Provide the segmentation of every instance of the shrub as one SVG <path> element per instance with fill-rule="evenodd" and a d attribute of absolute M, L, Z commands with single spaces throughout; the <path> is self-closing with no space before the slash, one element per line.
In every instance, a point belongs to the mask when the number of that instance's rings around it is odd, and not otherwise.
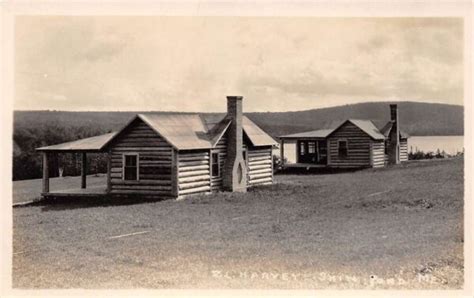
<path fill-rule="evenodd" d="M 273 155 L 273 166 L 274 172 L 278 171 L 282 169 L 282 161 L 279 155 Z M 284 162 L 287 163 L 287 158 L 284 158 Z"/>

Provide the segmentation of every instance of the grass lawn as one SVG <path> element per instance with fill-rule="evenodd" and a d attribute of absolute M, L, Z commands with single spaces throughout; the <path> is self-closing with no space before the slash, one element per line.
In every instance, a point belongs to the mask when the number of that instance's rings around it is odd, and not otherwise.
<path fill-rule="evenodd" d="M 463 159 L 415 162 L 387 169 L 370 169 L 352 173 L 313 175 L 277 175 L 275 185 L 254 189 L 246 194 L 223 193 L 194 197 L 179 201 L 167 201 L 126 205 L 98 206 L 82 204 L 59 204 L 14 208 L 13 265 L 13 286 L 17 288 L 306 288 L 462 288 L 463 282 Z M 15 182 L 14 188 L 25 187 Z"/>
<path fill-rule="evenodd" d="M 42 189 L 42 179 L 34 179 L 30 180 L 13 181 L 13 204 L 32 201 L 39 199 Z M 79 189 L 81 185 L 81 176 L 70 177 L 72 176 L 67 176 L 65 177 L 60 177 L 50 178 L 50 190 L 51 192 L 64 190 Z M 96 175 L 90 175 L 86 177 L 87 185 L 87 189 L 96 189 L 98 190 L 103 189 L 105 192 L 106 184 L 106 174 L 98 174 Z"/>

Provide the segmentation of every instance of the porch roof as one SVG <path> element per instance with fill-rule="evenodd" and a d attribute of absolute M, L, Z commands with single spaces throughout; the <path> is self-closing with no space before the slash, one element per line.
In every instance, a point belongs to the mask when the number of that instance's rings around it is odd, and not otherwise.
<path fill-rule="evenodd" d="M 111 139 L 115 136 L 116 132 L 109 133 L 92 137 L 81 139 L 74 141 L 59 144 L 55 145 L 41 147 L 36 149 L 37 151 L 48 152 L 102 152 Z"/>
<path fill-rule="evenodd" d="M 327 137 L 333 130 L 334 129 L 320 129 L 322 130 L 317 130 L 304 132 L 286 135 L 280 136 L 281 139 L 292 139 L 311 138 L 319 138 L 323 139 Z"/>

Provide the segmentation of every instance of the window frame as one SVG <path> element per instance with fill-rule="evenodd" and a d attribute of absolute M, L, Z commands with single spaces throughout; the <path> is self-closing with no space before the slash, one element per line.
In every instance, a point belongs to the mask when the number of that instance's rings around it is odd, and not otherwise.
<path fill-rule="evenodd" d="M 220 169 L 220 155 L 218 152 L 214 152 L 212 153 L 211 154 L 211 161 L 210 159 L 211 167 L 211 173 L 210 173 L 212 178 L 220 177 L 221 172 Z M 214 167 L 216 164 L 217 171 L 217 175 L 214 175 Z M 214 156 L 217 156 L 216 163 L 215 165 L 214 163 Z"/>
<path fill-rule="evenodd" d="M 301 156 L 306 155 L 306 146 L 304 141 L 300 141 L 299 144 L 299 155 Z"/>
<path fill-rule="evenodd" d="M 349 155 L 349 143 L 347 139 L 338 139 L 337 141 L 338 157 L 341 158 L 347 158 Z M 341 148 L 340 144 L 344 142 L 346 144 L 345 147 L 345 155 L 342 155 L 341 152 Z"/>
<path fill-rule="evenodd" d="M 140 165 L 139 153 L 123 153 L 122 156 L 122 180 L 125 181 L 140 181 L 139 173 Z M 126 162 L 126 156 L 135 156 L 136 158 L 136 179 L 127 179 L 125 178 Z"/>
<path fill-rule="evenodd" d="M 318 147 L 316 147 L 317 142 L 315 141 L 308 141 L 308 154 L 315 154 L 317 153 L 316 148 Z"/>

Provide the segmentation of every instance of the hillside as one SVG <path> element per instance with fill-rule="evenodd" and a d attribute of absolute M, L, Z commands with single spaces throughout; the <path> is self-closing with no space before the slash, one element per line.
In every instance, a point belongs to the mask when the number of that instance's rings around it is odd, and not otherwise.
<path fill-rule="evenodd" d="M 279 135 L 299 132 L 307 130 L 319 129 L 331 127 L 335 123 L 351 118 L 358 119 L 368 119 L 373 121 L 377 127 L 381 128 L 389 119 L 389 102 L 377 102 L 375 103 L 365 103 L 295 112 L 271 113 L 253 113 L 249 115 L 253 120 L 268 132 L 274 135 Z M 454 105 L 422 103 L 408 102 L 398 102 L 401 128 L 411 135 L 464 135 L 463 122 L 463 107 Z"/>
<path fill-rule="evenodd" d="M 285 112 L 247 113 L 245 114 L 274 137 L 284 134 L 316 129 L 327 128 L 332 124 L 349 118 L 364 119 L 370 119 L 379 127 L 383 126 L 389 118 L 388 102 L 379 102 L 375 103 L 365 103 L 293 112 Z M 402 129 L 411 135 L 463 135 L 463 107 L 453 105 L 406 102 L 398 102 Z M 50 123 L 55 126 L 90 127 L 99 128 L 103 131 L 117 130 L 138 112 L 74 112 L 52 111 L 14 111 L 14 130 L 21 128 L 40 127 Z"/>

